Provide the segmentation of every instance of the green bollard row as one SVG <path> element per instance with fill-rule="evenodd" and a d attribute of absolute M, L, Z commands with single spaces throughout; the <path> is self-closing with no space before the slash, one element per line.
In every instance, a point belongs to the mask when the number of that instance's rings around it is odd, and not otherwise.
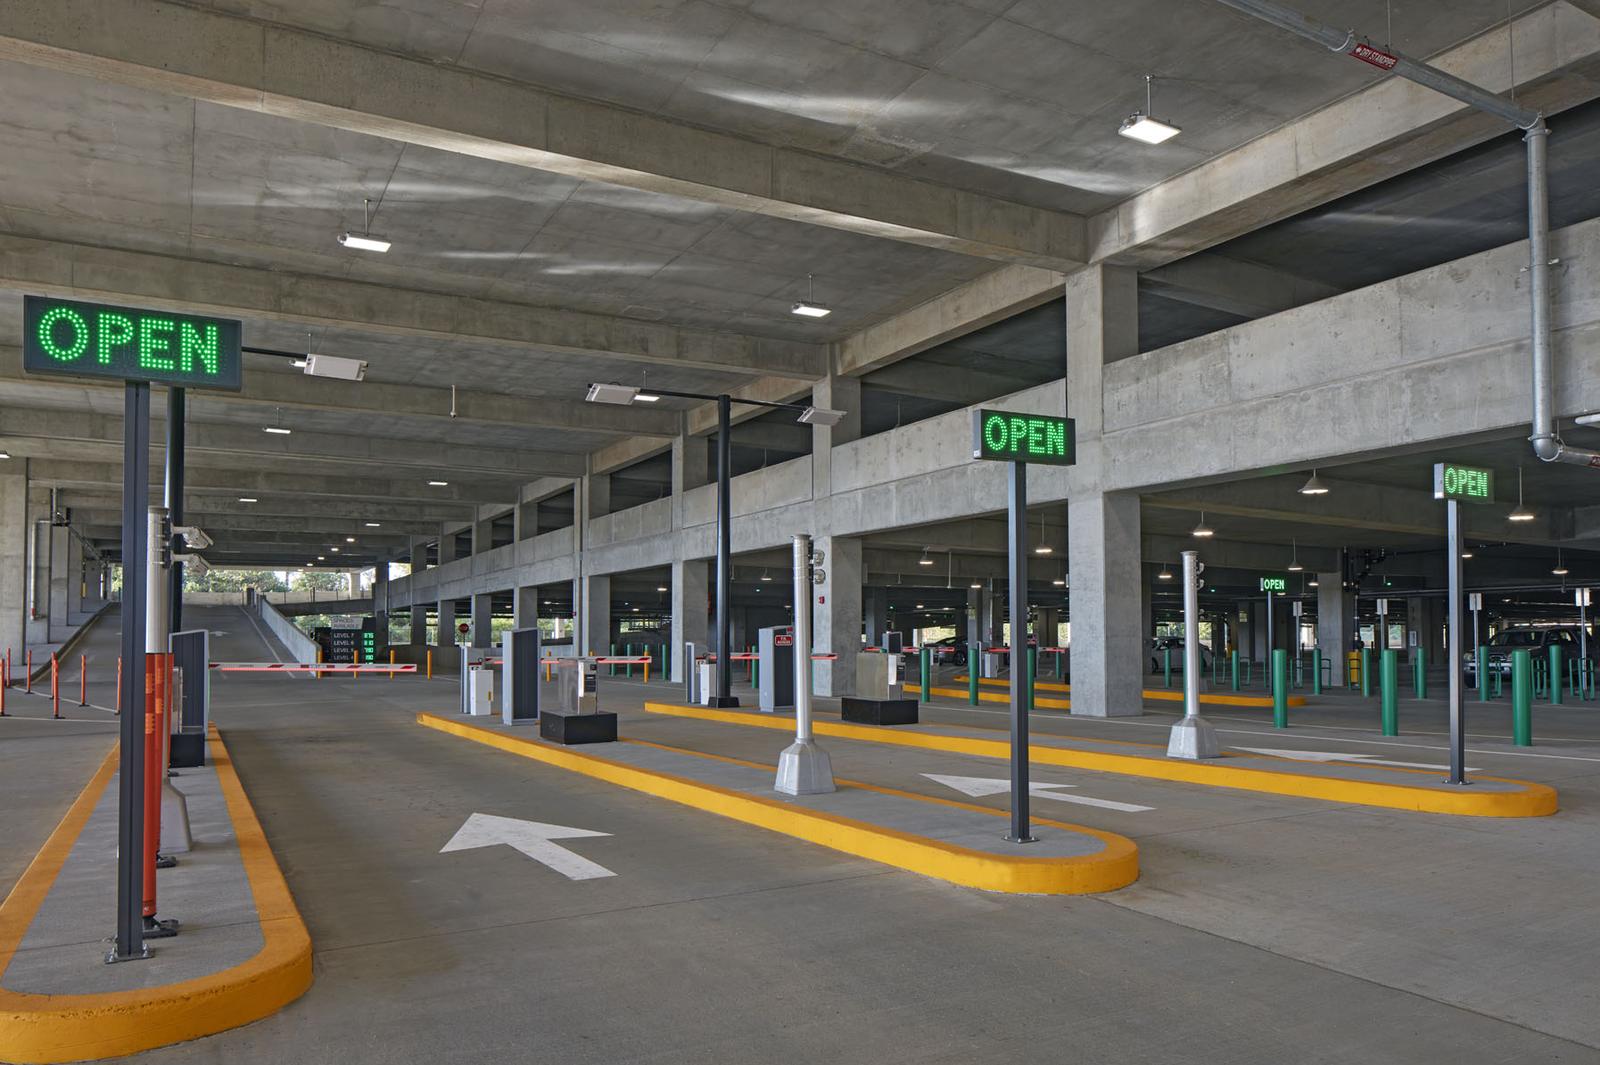
<path fill-rule="evenodd" d="M 1230 651 L 1231 669 L 1231 690 L 1237 692 L 1241 690 L 1240 673 L 1240 663 L 1238 650 Z"/>
<path fill-rule="evenodd" d="M 975 706 L 979 705 L 979 664 L 975 655 L 969 651 L 967 667 L 968 677 L 968 696 L 970 705 Z"/>
<path fill-rule="evenodd" d="M 1288 728 L 1289 652 L 1285 649 L 1275 649 L 1272 653 L 1272 673 L 1273 719 L 1275 728 Z"/>
<path fill-rule="evenodd" d="M 1531 710 L 1533 699 L 1533 664 L 1531 654 L 1528 650 L 1515 650 L 1512 655 L 1512 682 L 1513 739 L 1516 746 L 1532 746 Z"/>
<path fill-rule="evenodd" d="M 1420 646 L 1415 649 L 1415 653 L 1412 664 L 1413 668 L 1413 684 L 1415 697 L 1419 699 L 1425 699 L 1427 694 L 1426 651 Z"/>
<path fill-rule="evenodd" d="M 609 657 L 616 657 L 617 651 L 616 643 L 609 644 Z M 616 665 L 612 663 L 608 665 L 608 676 L 614 677 L 616 674 Z"/>
<path fill-rule="evenodd" d="M 1398 736 L 1398 651 L 1393 649 L 1386 649 L 1381 652 L 1380 678 L 1381 700 L 1381 734 L 1385 736 Z"/>
<path fill-rule="evenodd" d="M 1562 705 L 1563 698 L 1562 687 L 1562 658 L 1563 648 L 1558 644 L 1553 644 L 1548 648 L 1549 672 L 1549 697 L 1551 705 L 1557 706 Z"/>
<path fill-rule="evenodd" d="M 931 650 L 927 647 L 922 647 L 919 652 L 920 679 L 921 685 L 921 701 L 926 702 L 931 701 Z"/>
<path fill-rule="evenodd" d="M 1312 695 L 1318 695 L 1322 694 L 1323 681 L 1322 677 L 1324 661 L 1318 649 L 1311 652 L 1312 666 Z"/>
<path fill-rule="evenodd" d="M 1163 650 L 1163 662 L 1164 684 L 1167 689 L 1172 688 L 1171 648 L 1166 646 Z"/>
<path fill-rule="evenodd" d="M 1489 701 L 1490 696 L 1489 692 L 1490 680 L 1488 674 L 1488 651 L 1486 646 L 1480 645 L 1475 651 L 1476 681 L 1479 702 Z"/>
<path fill-rule="evenodd" d="M 1372 682 L 1371 653 L 1369 648 L 1364 648 L 1360 650 L 1359 667 L 1361 693 L 1363 697 L 1370 697 L 1372 693 Z"/>

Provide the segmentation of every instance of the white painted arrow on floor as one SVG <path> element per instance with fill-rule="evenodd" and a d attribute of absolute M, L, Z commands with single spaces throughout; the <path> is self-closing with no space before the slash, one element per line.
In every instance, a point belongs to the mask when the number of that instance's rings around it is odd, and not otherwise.
<path fill-rule="evenodd" d="M 608 833 L 477 813 L 473 813 L 443 848 L 440 853 L 503 845 L 509 846 L 572 880 L 583 880 L 616 876 L 614 872 L 556 844 L 552 840 L 610 836 Z"/>
<path fill-rule="evenodd" d="M 1057 794 L 1055 789 L 1073 788 L 1077 785 L 1032 782 L 1029 787 L 1029 795 L 1041 798 L 1127 812 L 1147 812 L 1153 807 L 1101 799 L 1088 796 Z M 924 777 L 975 797 L 1009 793 L 1011 789 L 1010 781 L 1006 779 L 942 775 L 923 773 Z"/>
<path fill-rule="evenodd" d="M 1302 761 L 1323 763 L 1332 762 L 1350 762 L 1362 764 L 1434 770 L 1449 772 L 1446 765 L 1381 759 L 1364 753 L 1333 752 L 1262 748 L 1235 747 L 1241 751 Z M 1473 767 L 1465 767 L 1465 771 L 1472 772 L 1481 771 Z"/>

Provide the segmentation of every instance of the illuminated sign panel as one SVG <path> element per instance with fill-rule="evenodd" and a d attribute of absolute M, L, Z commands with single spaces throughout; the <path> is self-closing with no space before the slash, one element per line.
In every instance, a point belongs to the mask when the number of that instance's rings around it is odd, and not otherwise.
<path fill-rule="evenodd" d="M 1465 466 L 1453 463 L 1439 463 L 1434 465 L 1434 498 L 1474 503 L 1492 503 L 1494 499 L 1492 470 Z"/>
<path fill-rule="evenodd" d="M 1049 415 L 1024 414 L 1004 411 L 977 410 L 973 418 L 973 457 L 977 459 L 1057 465 L 1072 465 L 1075 461 L 1075 432 L 1073 419 Z"/>
<path fill-rule="evenodd" d="M 1285 576 L 1260 576 L 1260 590 L 1264 592 L 1286 592 L 1288 582 Z"/>
<path fill-rule="evenodd" d="M 23 369 L 33 373 L 103 377 L 237 392 L 241 387 L 241 337 L 239 321 L 28 296 L 24 300 Z"/>

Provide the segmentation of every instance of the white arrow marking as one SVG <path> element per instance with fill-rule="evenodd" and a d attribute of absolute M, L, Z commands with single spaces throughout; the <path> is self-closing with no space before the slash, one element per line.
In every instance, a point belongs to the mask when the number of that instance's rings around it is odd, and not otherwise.
<path fill-rule="evenodd" d="M 1380 759 L 1364 753 L 1352 753 L 1240 747 L 1234 749 L 1250 753 L 1281 757 L 1293 760 L 1322 763 L 1335 762 L 1351 762 L 1363 764 L 1434 770 L 1448 772 L 1448 766 L 1434 764 Z M 1481 771 L 1473 767 L 1465 767 L 1463 771 L 1474 772 Z"/>
<path fill-rule="evenodd" d="M 1030 782 L 1029 794 L 1036 797 L 1127 812 L 1148 812 L 1152 807 L 1107 800 L 1086 796 L 1056 794 L 1054 789 L 1073 788 L 1077 785 Z M 1010 781 L 1005 779 L 942 775 L 923 773 L 924 777 L 975 797 L 1009 793 L 1011 789 Z"/>
<path fill-rule="evenodd" d="M 556 839 L 563 839 L 610 836 L 608 833 L 477 813 L 473 813 L 439 853 L 502 845 L 509 846 L 572 880 L 583 880 L 616 876 L 614 872 L 552 842 Z"/>

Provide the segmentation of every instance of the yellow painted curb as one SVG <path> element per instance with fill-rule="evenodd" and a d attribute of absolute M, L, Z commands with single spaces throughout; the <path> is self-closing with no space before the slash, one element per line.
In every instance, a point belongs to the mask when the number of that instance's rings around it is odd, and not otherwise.
<path fill-rule="evenodd" d="M 1105 848 L 1097 854 L 1065 858 L 1014 857 L 977 851 L 760 796 L 754 796 L 664 772 L 636 768 L 527 738 L 493 731 L 433 714 L 421 713 L 416 718 L 421 725 L 531 759 L 846 853 L 967 887 L 1020 894 L 1085 894 L 1111 891 L 1134 882 L 1138 875 L 1138 851 L 1135 842 L 1121 835 L 1059 822 L 1041 822 L 1099 839 Z M 972 806 L 965 807 L 1003 818 L 1005 812 Z"/>
<path fill-rule="evenodd" d="M 26 1065 L 77 1061 L 131 1054 L 236 1028 L 272 1014 L 305 993 L 312 981 L 312 942 L 221 739 L 214 727 L 207 746 L 218 776 L 260 920 L 264 946 L 250 959 L 226 970 L 173 984 L 128 991 L 79 995 L 46 995 L 0 990 L 0 1060 Z M 0 976 L 4 973 L 118 765 L 115 746 L 0 907 Z"/>
<path fill-rule="evenodd" d="M 1030 744 L 1029 759 L 1033 763 L 1171 781 L 1418 812 L 1490 817 L 1530 817 L 1551 815 L 1558 810 L 1558 793 L 1546 784 L 1480 775 L 1477 779 L 1515 785 L 1520 790 L 1501 792 L 1430 789 L 1406 784 L 1335 778 L 1259 768 L 1260 764 L 1286 761 L 1269 756 L 1227 755 L 1220 764 L 1087 751 Z M 820 735 L 984 757 L 1010 758 L 1010 742 L 819 720 L 813 720 L 813 730 Z M 643 709 L 652 713 L 737 725 L 793 731 L 793 719 L 646 701 Z M 1362 765 L 1363 769 L 1384 771 L 1399 776 L 1422 773 L 1438 776 L 1436 771 Z M 1254 762 L 1257 767 L 1247 767 L 1239 762 Z"/>
<path fill-rule="evenodd" d="M 1200 697 L 1201 704 L 1209 705 L 1270 708 L 1274 705 L 1271 696 L 1254 696 L 1212 692 L 1203 692 Z M 1053 692 L 1070 693 L 1072 685 L 1035 681 L 1035 702 L 1038 707 L 1070 709 L 1070 702 L 1066 700 L 1052 702 L 1040 697 L 1039 692 Z M 1182 702 L 1184 696 L 1182 690 L 1154 689 L 1141 689 L 1145 700 Z M 967 688 L 934 688 L 935 693 L 965 698 L 969 695 Z M 1008 680 L 996 678 L 980 678 L 980 687 L 1009 687 Z M 1307 705 L 1305 696 L 1290 695 L 1286 704 L 1291 707 L 1303 707 Z M 1003 699 L 985 698 L 985 693 L 980 690 L 980 699 L 984 701 L 1008 701 L 1008 695 Z M 967 677 L 958 675 L 953 679 L 964 682 Z"/>

